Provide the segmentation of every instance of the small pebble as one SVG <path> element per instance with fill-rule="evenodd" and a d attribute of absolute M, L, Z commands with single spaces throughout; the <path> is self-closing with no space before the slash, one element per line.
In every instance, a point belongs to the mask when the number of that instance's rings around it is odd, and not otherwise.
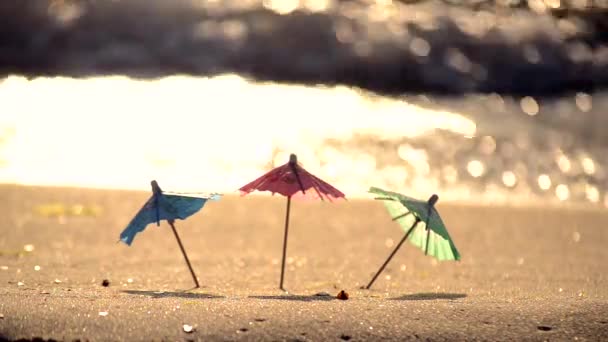
<path fill-rule="evenodd" d="M 35 265 L 34 268 L 35 271 L 40 271 L 41 267 L 39 265 Z"/>
<path fill-rule="evenodd" d="M 349 298 L 349 297 L 348 293 L 343 290 L 341 290 L 336 297 L 337 298 L 341 300 L 348 300 Z"/>
<path fill-rule="evenodd" d="M 34 251 L 35 248 L 34 245 L 30 244 L 26 244 L 26 246 L 25 244 L 23 248 L 25 250 L 23 251 L 30 252 Z"/>
<path fill-rule="evenodd" d="M 0 269 L 3 270 L 8 270 L 9 268 L 10 267 L 6 266 L 2 265 L 4 266 L 0 266 Z"/>
<path fill-rule="evenodd" d="M 24 283 L 20 281 L 20 282 L 17 283 L 18 286 L 24 286 L 25 284 Z"/>
<path fill-rule="evenodd" d="M 104 317 L 108 315 L 108 312 L 106 311 L 100 311 L 99 313 L 99 317 L 100 316 Z"/>
<path fill-rule="evenodd" d="M 553 328 L 549 326 L 540 325 L 536 327 L 538 328 L 536 329 L 543 331 L 551 331 Z"/>
<path fill-rule="evenodd" d="M 246 332 L 249 330 L 246 328 L 241 328 L 237 331 L 240 332 Z"/>
<path fill-rule="evenodd" d="M 58 279 L 56 279 L 55 278 L 54 283 L 58 284 L 63 282 L 62 281 Z"/>
<path fill-rule="evenodd" d="M 0 314 L 0 319 L 4 319 L 4 315 L 2 314 Z"/>
<path fill-rule="evenodd" d="M 341 340 L 347 341 L 351 339 L 351 336 L 343 334 L 340 337 Z"/>
<path fill-rule="evenodd" d="M 109 280 L 105 279 L 102 281 L 102 286 L 107 287 L 111 284 L 110 283 Z"/>
<path fill-rule="evenodd" d="M 254 321 L 259 322 L 263 322 L 267 320 L 264 318 L 255 318 Z"/>
<path fill-rule="evenodd" d="M 194 327 L 190 325 L 186 324 L 183 324 L 183 328 L 184 332 L 188 333 L 192 333 L 194 331 Z"/>

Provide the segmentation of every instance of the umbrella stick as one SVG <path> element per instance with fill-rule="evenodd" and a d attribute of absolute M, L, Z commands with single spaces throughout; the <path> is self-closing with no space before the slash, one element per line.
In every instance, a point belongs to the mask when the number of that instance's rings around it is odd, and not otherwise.
<path fill-rule="evenodd" d="M 384 269 L 396 253 L 404 242 L 405 242 L 420 220 L 417 218 L 415 222 L 412 226 L 406 233 L 404 236 L 390 255 L 374 276 L 370 282 L 366 287 L 366 289 L 369 289 L 372 285 L 376 279 Z"/>
<path fill-rule="evenodd" d="M 286 253 L 288 234 L 289 218 L 290 214 L 290 210 L 291 196 L 287 196 L 287 205 L 286 212 L 285 227 L 284 240 L 283 247 L 282 264 L 281 268 L 280 285 L 279 289 L 284 290 L 283 285 L 284 275 L 285 261 L 286 257 Z"/>
<path fill-rule="evenodd" d="M 427 231 L 426 243 L 425 250 L 425 255 L 428 255 L 428 250 L 430 238 L 431 228 L 430 230 L 429 223 L 432 212 L 432 205 L 430 205 L 428 211 L 427 218 L 425 222 L 425 228 Z"/>
<path fill-rule="evenodd" d="M 183 246 L 180 238 L 174 225 L 174 220 L 168 220 L 169 224 L 171 227 L 178 243 L 182 253 L 184 257 L 191 274 L 196 286 L 195 287 L 195 288 L 199 288 L 200 286 L 196 276 L 194 272 L 188 257 Z"/>
<path fill-rule="evenodd" d="M 428 251 L 430 238 L 430 234 L 431 230 L 429 226 L 428 228 L 428 221 L 427 219 L 426 226 L 427 234 L 426 238 L 425 255 L 428 255 Z"/>
<path fill-rule="evenodd" d="M 392 218 L 393 221 L 395 221 L 401 218 L 406 217 L 406 216 L 411 214 L 411 212 L 407 212 L 407 213 L 400 215 L 397 216 Z"/>
<path fill-rule="evenodd" d="M 425 250 L 425 255 L 428 255 L 428 251 L 430 236 L 431 230 L 429 226 L 429 222 L 433 211 L 432 212 L 433 207 L 438 200 L 438 195 L 434 194 L 429 198 L 428 202 L 427 200 L 428 206 L 427 217 L 425 221 L 425 227 L 427 231 L 426 243 Z"/>

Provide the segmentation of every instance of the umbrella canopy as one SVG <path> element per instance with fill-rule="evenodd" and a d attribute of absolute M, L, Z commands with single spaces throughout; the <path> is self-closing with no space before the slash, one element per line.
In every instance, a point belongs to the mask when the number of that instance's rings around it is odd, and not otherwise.
<path fill-rule="evenodd" d="M 181 219 L 183 220 L 199 211 L 209 199 L 213 200 L 217 200 L 221 197 L 217 193 L 207 197 L 197 197 L 173 194 L 165 194 L 154 179 L 151 183 L 152 189 L 152 195 L 127 226 L 120 235 L 120 241 L 130 246 L 134 239 L 136 234 L 143 231 L 151 223 L 156 222 L 157 226 L 160 226 L 160 221 L 165 220 L 169 223 L 195 283 L 195 288 L 201 287 L 195 274 L 174 224 L 175 219 Z"/>
<path fill-rule="evenodd" d="M 397 221 L 404 231 L 408 232 L 417 220 L 421 221 L 414 226 L 409 236 L 409 242 L 423 250 L 425 254 L 430 255 L 440 260 L 460 260 L 460 255 L 458 251 L 434 205 L 438 198 L 435 194 L 431 199 L 435 201 L 422 201 L 398 193 L 387 191 L 375 187 L 371 187 L 369 192 L 377 195 L 376 199 L 382 200 L 393 220 Z"/>
<path fill-rule="evenodd" d="M 208 200 L 219 200 L 220 195 L 214 194 L 208 197 L 196 197 L 180 195 L 174 195 L 164 194 L 155 180 L 151 182 L 153 194 L 139 211 L 120 235 L 120 240 L 128 245 L 132 244 L 136 234 L 144 231 L 149 224 L 155 223 L 159 226 L 161 220 L 172 220 L 179 219 L 183 220 L 199 211 L 205 205 Z"/>
<path fill-rule="evenodd" d="M 253 181 L 240 188 L 241 193 L 244 195 L 254 191 L 269 191 L 273 194 L 278 193 L 286 197 L 299 196 L 331 201 L 338 198 L 344 198 L 345 196 L 342 192 L 307 171 L 297 163 L 297 158 L 295 154 L 291 154 L 289 162 L 285 164 L 275 168 Z"/>
<path fill-rule="evenodd" d="M 383 201 L 393 220 L 399 223 L 406 233 L 390 255 L 373 277 L 366 287 L 368 290 L 402 245 L 408 238 L 412 244 L 422 249 L 426 255 L 430 255 L 440 260 L 459 260 L 460 256 L 446 228 L 434 206 L 438 200 L 438 196 L 434 194 L 425 202 L 397 193 L 383 190 L 378 188 L 373 187 L 368 191 L 379 196 L 374 199 Z"/>
<path fill-rule="evenodd" d="M 256 190 L 261 191 L 269 191 L 273 194 L 278 193 L 287 197 L 287 203 L 284 233 L 283 254 L 281 268 L 280 284 L 279 288 L 283 290 L 283 285 L 285 262 L 291 200 L 292 196 L 308 198 L 315 198 L 332 201 L 334 199 L 346 197 L 343 193 L 327 183 L 308 172 L 298 164 L 296 155 L 291 153 L 289 162 L 270 171 L 253 181 L 240 188 L 241 193 L 245 195 Z"/>

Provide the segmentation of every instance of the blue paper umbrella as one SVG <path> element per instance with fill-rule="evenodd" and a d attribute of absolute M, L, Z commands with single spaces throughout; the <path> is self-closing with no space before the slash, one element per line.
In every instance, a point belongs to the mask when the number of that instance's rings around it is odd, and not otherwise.
<path fill-rule="evenodd" d="M 208 200 L 219 200 L 220 195 L 214 194 L 205 197 L 184 195 L 170 194 L 163 193 L 157 182 L 154 179 L 151 183 L 153 194 L 139 211 L 120 235 L 120 240 L 130 246 L 137 234 L 145 230 L 149 224 L 154 223 L 160 226 L 160 220 L 166 220 L 171 227 L 184 257 L 189 268 L 197 288 L 200 286 L 191 265 L 174 224 L 175 219 L 185 219 L 202 209 L 202 208 Z"/>

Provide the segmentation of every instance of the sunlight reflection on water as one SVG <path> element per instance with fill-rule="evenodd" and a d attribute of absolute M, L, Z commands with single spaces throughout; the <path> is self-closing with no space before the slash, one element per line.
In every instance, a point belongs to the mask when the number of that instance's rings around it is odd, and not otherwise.
<path fill-rule="evenodd" d="M 65 78 L 38 78 L 29 81 L 19 77 L 11 77 L 0 83 L 0 127 L 12 130 L 0 152 L 0 181 L 6 183 L 80 186 L 110 188 L 147 189 L 150 179 L 157 179 L 166 189 L 231 192 L 274 166 L 285 163 L 289 153 L 296 153 L 304 167 L 335 185 L 351 197 L 364 196 L 370 185 L 404 187 L 408 172 L 405 166 L 381 166 L 377 161 L 378 155 L 367 153 L 345 153 L 327 144 L 327 140 L 349 144 L 357 136 L 371 137 L 378 141 L 417 137 L 439 129 L 461 136 L 473 136 L 476 132 L 476 123 L 457 113 L 425 109 L 402 101 L 376 96 L 346 87 L 309 87 L 250 82 L 237 76 L 227 75 L 221 77 L 205 78 L 178 76 L 149 81 L 132 80 L 124 77 L 104 77 L 81 80 Z M 398 155 L 415 167 L 415 174 L 427 177 L 430 171 L 425 152 L 403 146 L 380 152 Z M 426 195 L 436 184 L 417 177 L 418 190 Z"/>
<path fill-rule="evenodd" d="M 422 101 L 383 97 L 348 87 L 305 86 L 252 82 L 232 74 L 210 78 L 177 76 L 153 80 L 135 80 L 124 77 L 99 77 L 86 79 L 10 77 L 0 82 L 0 182 L 30 185 L 55 185 L 148 190 L 150 179 L 157 179 L 164 189 L 174 191 L 231 192 L 274 167 L 286 162 L 290 153 L 295 153 L 305 168 L 339 188 L 350 198 L 366 197 L 369 186 L 378 186 L 422 198 L 438 192 L 443 200 L 515 204 L 580 202 L 608 206 L 608 182 L 602 144 L 590 145 L 585 135 L 588 129 L 574 111 L 570 120 L 551 130 L 543 123 L 555 109 L 570 113 L 561 100 L 553 107 L 531 98 L 509 99 L 497 95 L 468 97 L 440 107 L 424 96 Z M 572 106 L 586 99 L 578 93 Z"/>

